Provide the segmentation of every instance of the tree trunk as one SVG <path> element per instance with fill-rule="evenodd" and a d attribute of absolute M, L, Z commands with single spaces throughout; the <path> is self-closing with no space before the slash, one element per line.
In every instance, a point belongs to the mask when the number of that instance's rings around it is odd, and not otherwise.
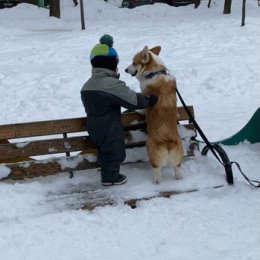
<path fill-rule="evenodd" d="M 200 4 L 201 0 L 195 0 L 195 8 L 198 8 Z"/>
<path fill-rule="evenodd" d="M 223 15 L 224 14 L 230 14 L 231 12 L 231 8 L 232 0 L 225 0 L 224 7 Z"/>
<path fill-rule="evenodd" d="M 57 18 L 60 18 L 60 0 L 50 0 L 50 9 L 49 16 L 53 16 Z"/>
<path fill-rule="evenodd" d="M 241 26 L 244 26 L 245 24 L 246 9 L 246 0 L 243 0 L 242 11 L 242 19 Z"/>
<path fill-rule="evenodd" d="M 84 13 L 84 9 L 83 0 L 80 0 L 80 8 L 81 22 L 81 27 L 83 31 L 85 28 L 85 24 Z"/>

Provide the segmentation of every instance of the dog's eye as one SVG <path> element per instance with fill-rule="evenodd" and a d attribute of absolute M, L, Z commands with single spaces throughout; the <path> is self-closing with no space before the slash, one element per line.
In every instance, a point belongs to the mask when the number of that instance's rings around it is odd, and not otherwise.
<path fill-rule="evenodd" d="M 135 66 L 136 66 L 136 63 L 133 62 L 132 65 Z"/>

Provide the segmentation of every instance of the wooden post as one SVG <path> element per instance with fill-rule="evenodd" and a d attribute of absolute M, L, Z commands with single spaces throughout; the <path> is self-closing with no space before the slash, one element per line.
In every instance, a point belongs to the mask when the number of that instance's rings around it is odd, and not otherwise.
<path fill-rule="evenodd" d="M 64 145 L 66 149 L 67 147 L 66 148 L 68 138 L 67 133 L 63 133 Z M 73 178 L 74 176 L 74 175 L 73 171 L 69 171 L 70 175 L 70 178 Z M 66 157 L 70 157 L 71 155 L 69 151 L 66 151 Z"/>
<path fill-rule="evenodd" d="M 224 14 L 230 14 L 231 12 L 231 10 L 232 0 L 225 0 L 224 7 L 223 15 Z"/>
<path fill-rule="evenodd" d="M 60 18 L 60 0 L 50 0 L 50 9 L 49 16 L 53 16 L 57 18 Z"/>
<path fill-rule="evenodd" d="M 84 11 L 83 0 L 80 0 L 80 8 L 81 22 L 81 26 L 82 30 L 85 30 L 85 26 Z"/>
<path fill-rule="evenodd" d="M 200 0 L 196 0 L 194 1 L 195 3 L 195 8 L 199 8 L 198 7 L 200 4 Z"/>
<path fill-rule="evenodd" d="M 242 11 L 242 19 L 241 26 L 242 28 L 245 24 L 245 20 L 246 10 L 246 0 L 243 0 Z"/>

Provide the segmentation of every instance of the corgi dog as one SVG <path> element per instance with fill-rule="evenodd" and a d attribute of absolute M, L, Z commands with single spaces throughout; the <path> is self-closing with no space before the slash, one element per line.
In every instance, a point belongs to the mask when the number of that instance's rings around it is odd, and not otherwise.
<path fill-rule="evenodd" d="M 164 64 L 158 55 L 162 49 L 159 45 L 151 49 L 150 50 L 146 45 L 143 50 L 139 52 L 134 56 L 132 64 L 127 67 L 124 71 L 139 79 L 141 91 L 145 96 L 153 95 L 157 96 L 158 100 L 156 104 L 146 108 L 147 132 L 148 135 L 146 145 L 149 159 L 154 172 L 153 179 L 155 183 L 161 183 L 161 171 L 163 167 L 169 165 L 174 167 L 175 177 L 178 180 L 182 179 L 182 176 L 180 168 L 184 153 L 183 148 L 182 141 L 179 135 L 177 127 L 176 81 L 174 77 L 170 75 L 169 71 Z"/>

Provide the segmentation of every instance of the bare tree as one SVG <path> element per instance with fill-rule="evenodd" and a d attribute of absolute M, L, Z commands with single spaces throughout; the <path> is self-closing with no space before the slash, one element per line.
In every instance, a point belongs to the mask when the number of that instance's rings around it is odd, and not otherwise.
<path fill-rule="evenodd" d="M 50 9 L 49 16 L 53 16 L 57 18 L 60 18 L 60 0 L 50 0 Z"/>
<path fill-rule="evenodd" d="M 246 9 L 246 0 L 243 0 L 242 11 L 242 19 L 241 26 L 244 26 L 245 24 Z"/>
<path fill-rule="evenodd" d="M 85 28 L 85 24 L 84 13 L 84 9 L 83 0 L 80 0 L 80 9 L 81 23 L 81 27 L 83 31 Z"/>
<path fill-rule="evenodd" d="M 224 14 L 230 14 L 231 12 L 231 10 L 232 0 L 225 0 L 224 7 L 223 15 Z"/>

